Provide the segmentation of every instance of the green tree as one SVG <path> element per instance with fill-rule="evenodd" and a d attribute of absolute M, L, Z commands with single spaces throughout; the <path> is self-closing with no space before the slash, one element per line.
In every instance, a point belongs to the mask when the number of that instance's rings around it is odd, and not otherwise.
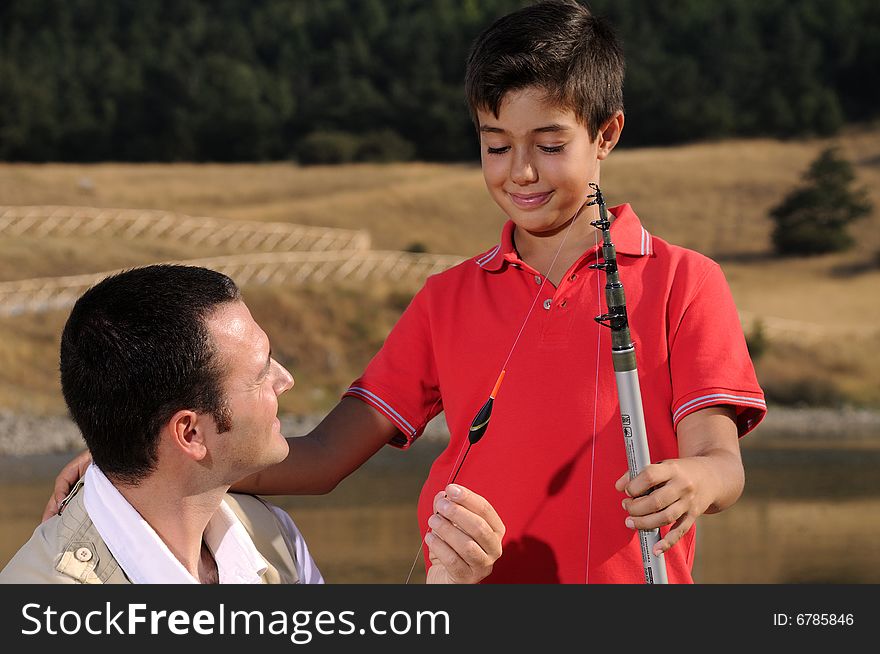
<path fill-rule="evenodd" d="M 781 203 L 771 210 L 770 215 L 776 224 L 771 237 L 776 251 L 782 254 L 811 255 L 845 250 L 852 245 L 852 238 L 847 231 L 847 226 L 852 222 L 869 214 L 872 208 L 865 189 L 851 189 L 855 176 L 850 163 L 838 155 L 836 148 L 831 147 L 824 150 L 812 163 L 803 177 L 803 185 L 793 190 Z"/>

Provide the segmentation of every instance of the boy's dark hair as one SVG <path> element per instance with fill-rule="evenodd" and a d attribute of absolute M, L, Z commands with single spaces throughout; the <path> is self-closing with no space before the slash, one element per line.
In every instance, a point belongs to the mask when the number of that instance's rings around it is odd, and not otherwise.
<path fill-rule="evenodd" d="M 129 270 L 109 277 L 85 292 L 73 308 L 61 336 L 60 363 L 62 393 L 73 418 L 81 431 L 96 465 L 108 476 L 123 483 L 136 484 L 155 468 L 160 427 L 177 411 L 185 408 L 212 415 L 220 432 L 231 429 L 231 420 L 222 387 L 223 363 L 219 361 L 205 321 L 220 304 L 240 300 L 240 291 L 228 276 L 203 268 L 173 265 L 156 265 Z"/>
<path fill-rule="evenodd" d="M 617 110 L 623 110 L 623 87 L 625 63 L 621 45 L 608 23 L 592 15 L 588 9 L 573 0 L 548 0 L 519 10 L 500 18 L 478 36 L 472 47 L 467 61 L 465 84 L 467 101 L 472 118 L 479 129 L 477 110 L 490 111 L 497 117 L 502 100 L 508 92 L 529 87 L 537 87 L 547 92 L 547 100 L 554 105 L 574 111 L 579 121 L 587 127 L 592 139 Z"/>

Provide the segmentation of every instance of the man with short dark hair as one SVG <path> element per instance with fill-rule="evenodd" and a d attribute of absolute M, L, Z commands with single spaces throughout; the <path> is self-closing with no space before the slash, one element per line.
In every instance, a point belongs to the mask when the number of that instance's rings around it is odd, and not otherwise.
<path fill-rule="evenodd" d="M 94 461 L 54 517 L 41 525 L 0 574 L 2 583 L 324 583 L 298 529 L 284 511 L 253 496 L 226 493 L 233 482 L 283 460 L 289 451 L 277 417 L 278 397 L 295 384 L 289 372 L 272 358 L 269 339 L 253 319 L 233 281 L 221 273 L 197 267 L 160 265 L 134 269 L 109 277 L 87 291 L 75 304 L 62 334 L 60 363 L 62 391 L 71 414 L 81 431 Z M 483 555 L 465 567 L 479 579 L 487 575 L 500 552 L 502 526 L 495 512 L 478 495 L 467 493 L 471 507 L 460 507 L 474 523 L 491 528 L 449 544 L 467 563 L 473 559 L 474 539 Z M 429 581 L 473 581 L 450 573 Z"/>

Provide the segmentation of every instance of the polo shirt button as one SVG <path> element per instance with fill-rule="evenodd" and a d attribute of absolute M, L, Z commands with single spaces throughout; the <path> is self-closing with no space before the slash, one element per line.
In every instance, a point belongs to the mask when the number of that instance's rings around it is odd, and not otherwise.
<path fill-rule="evenodd" d="M 81 562 L 87 562 L 91 560 L 93 556 L 92 552 L 88 548 L 84 547 L 81 547 L 76 550 L 74 555 L 77 560 Z"/>
<path fill-rule="evenodd" d="M 534 279 L 535 279 L 536 284 L 540 284 L 542 283 L 542 279 L 540 275 L 535 275 Z"/>
<path fill-rule="evenodd" d="M 552 300 L 548 298 L 544 301 L 543 306 L 544 309 L 548 310 L 550 309 L 552 304 Z"/>

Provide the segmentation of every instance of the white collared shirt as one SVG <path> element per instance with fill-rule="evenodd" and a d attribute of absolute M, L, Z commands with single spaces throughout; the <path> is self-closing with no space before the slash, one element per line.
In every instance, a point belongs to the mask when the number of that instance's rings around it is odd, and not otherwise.
<path fill-rule="evenodd" d="M 138 584 L 192 584 L 200 582 L 191 575 L 171 552 L 155 531 L 98 468 L 93 464 L 85 471 L 84 504 L 91 520 L 112 554 L 131 581 Z M 268 564 L 257 549 L 241 522 L 223 500 L 204 531 L 204 541 L 214 556 L 221 584 L 260 584 Z M 270 509 L 296 545 L 296 567 L 301 583 L 325 583 L 309 552 L 304 539 L 288 514 L 278 507 L 270 505 Z"/>

